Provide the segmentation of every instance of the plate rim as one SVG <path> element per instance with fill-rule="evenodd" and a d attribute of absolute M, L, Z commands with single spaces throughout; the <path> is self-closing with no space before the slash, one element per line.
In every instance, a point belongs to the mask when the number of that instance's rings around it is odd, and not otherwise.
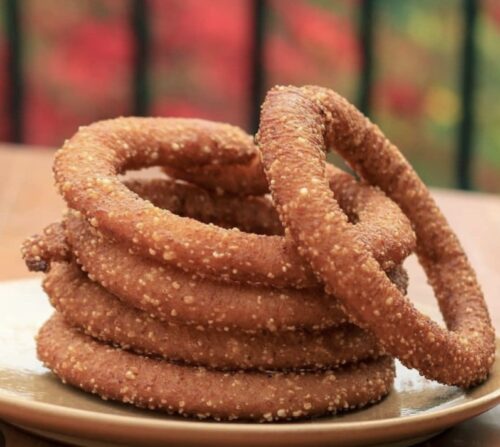
<path fill-rule="evenodd" d="M 384 427 L 398 420 L 398 424 L 411 424 L 429 419 L 433 419 L 482 409 L 486 411 L 500 404 L 500 387 L 488 394 L 454 406 L 442 408 L 434 411 L 430 410 L 424 413 L 373 420 L 350 422 L 332 420 L 331 424 L 324 421 L 319 423 L 314 420 L 276 423 L 230 422 L 210 422 L 191 419 L 170 419 L 169 415 L 165 414 L 165 419 L 157 418 L 140 418 L 128 415 L 101 413 L 48 403 L 19 399 L 0 388 L 0 413 L 3 413 L 4 404 L 19 408 L 24 407 L 33 407 L 36 411 L 55 414 L 59 413 L 70 414 L 75 417 L 86 419 L 98 418 L 101 423 L 119 420 L 124 423 L 129 423 L 133 421 L 139 421 L 132 424 L 158 426 L 162 428 L 168 425 L 188 425 L 196 430 L 218 431 L 222 429 L 226 431 L 240 431 L 245 428 L 253 432 L 264 432 L 270 427 L 274 430 L 283 432 L 294 431 L 304 431 L 304 428 L 311 429 L 325 428 L 334 425 L 337 430 L 345 429 L 353 425 L 373 428 L 378 427 Z M 64 384 L 76 390 L 79 388 Z M 497 341 L 500 345 L 500 337 Z"/>
<path fill-rule="evenodd" d="M 497 406 L 500 402 L 500 386 L 484 395 L 455 405 L 410 415 L 363 421 L 347 422 L 337 419 L 326 422 L 322 419 L 307 421 L 262 424 L 238 422 L 209 422 L 186 419 L 158 418 L 140 418 L 133 415 L 110 414 L 63 406 L 51 403 L 32 401 L 12 394 L 0 388 L 0 417 L 28 427 L 39 428 L 90 439 L 112 441 L 117 439 L 117 435 L 127 435 L 128 439 L 133 440 L 129 433 L 136 433 L 144 435 L 145 431 L 152 436 L 140 440 L 156 441 L 161 435 L 163 440 L 184 438 L 189 439 L 197 438 L 202 441 L 201 436 L 226 436 L 230 441 L 235 436 L 270 437 L 274 440 L 281 435 L 314 435 L 321 437 L 347 433 L 353 434 L 352 441 L 363 439 L 369 433 L 371 441 L 378 442 L 395 438 L 394 431 L 406 438 L 447 428 L 457 423 L 476 416 Z M 27 278 L 0 282 L 0 285 L 18 283 L 40 283 L 40 278 Z M 500 368 L 500 336 L 497 340 L 497 368 Z M 246 441 L 255 442 L 255 437 Z"/>
<path fill-rule="evenodd" d="M 500 403 L 500 387 L 481 397 L 450 407 L 413 415 L 358 422 L 344 422 L 336 420 L 318 422 L 312 421 L 259 424 L 235 422 L 210 422 L 191 420 L 174 419 L 140 418 L 132 416 L 101 413 L 47 403 L 26 400 L 14 396 L 0 389 L 0 415 L 7 420 L 12 419 L 27 426 L 40 427 L 32 422 L 34 416 L 45 419 L 45 424 L 50 420 L 50 427 L 57 427 L 59 431 L 62 425 L 76 429 L 69 434 L 87 436 L 86 429 L 90 424 L 96 429 L 96 424 L 102 427 L 118 429 L 127 427 L 127 432 L 137 429 L 147 430 L 152 434 L 169 434 L 173 436 L 189 432 L 190 435 L 254 435 L 313 434 L 320 435 L 351 432 L 361 435 L 368 430 L 374 441 L 388 429 L 404 431 L 405 437 L 421 433 L 422 425 L 425 425 L 425 433 L 448 427 L 493 408 Z M 111 429 L 109 439 L 115 439 Z M 49 428 L 47 424 L 41 428 Z M 500 343 L 500 338 L 496 341 Z"/>

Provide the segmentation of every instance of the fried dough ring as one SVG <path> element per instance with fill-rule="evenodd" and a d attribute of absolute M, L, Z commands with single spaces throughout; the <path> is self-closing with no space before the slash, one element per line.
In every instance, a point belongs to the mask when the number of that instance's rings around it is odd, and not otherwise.
<path fill-rule="evenodd" d="M 187 364 L 222 369 L 259 369 L 274 370 L 335 368 L 341 365 L 382 356 L 382 352 L 371 335 L 352 325 L 347 325 L 319 332 L 302 331 L 273 333 L 266 331 L 250 334 L 239 331 L 219 331 L 197 327 L 163 323 L 132 307 L 125 305 L 98 284 L 90 281 L 76 265 L 63 263 L 52 266 L 43 283 L 44 289 L 54 307 L 64 318 L 67 323 L 102 341 L 139 353 L 161 356 L 170 361 L 179 361 Z"/>
<path fill-rule="evenodd" d="M 197 120 L 123 118 L 97 123 L 82 129 L 57 153 L 54 168 L 56 181 L 62 194 L 69 206 L 82 212 L 91 224 L 145 255 L 187 271 L 195 271 L 200 275 L 208 275 L 218 279 L 257 283 L 280 287 L 307 287 L 316 283 L 313 273 L 305 266 L 293 247 L 280 237 L 251 234 L 234 229 L 225 229 L 179 216 L 158 207 L 134 194 L 116 176 L 129 169 L 168 164 L 178 169 L 209 164 L 242 163 L 247 162 L 250 154 L 255 155 L 255 149 L 249 142 L 248 137 L 232 128 L 224 133 L 224 126 Z M 399 212 L 393 217 L 398 226 L 398 237 L 395 252 L 399 251 L 399 258 L 405 259 L 414 236 Z M 384 253 L 391 244 L 386 240 L 381 240 L 381 247 L 370 247 L 379 255 Z M 215 156 L 210 159 L 207 155 L 211 150 Z M 391 203 L 382 195 L 384 204 Z M 226 143 L 229 150 L 224 152 Z"/>
<path fill-rule="evenodd" d="M 281 235 L 283 231 L 273 203 L 265 200 L 266 196 L 261 195 L 268 193 L 267 183 L 260 163 L 253 162 L 247 165 L 224 166 L 212 165 L 185 171 L 170 169 L 164 169 L 169 174 L 216 192 L 216 195 L 208 195 L 205 189 L 197 189 L 191 185 L 191 199 L 198 195 L 202 197 L 205 208 L 211 209 L 213 203 L 214 208 L 210 214 L 207 210 L 203 214 L 175 212 L 168 204 L 153 200 L 154 192 L 142 190 L 143 186 L 136 184 L 128 186 L 142 197 L 146 197 L 156 205 L 174 212 L 206 222 L 217 223 L 216 216 L 225 216 L 223 210 L 236 210 L 235 214 L 231 212 L 226 222 L 235 222 L 234 226 L 244 231 L 263 232 L 256 224 L 262 220 L 261 227 L 269 234 Z M 378 189 L 365 183 L 361 184 L 349 174 L 331 165 L 327 165 L 327 176 L 331 190 L 342 208 L 356 228 L 364 242 L 372 251 L 385 271 L 399 264 L 413 251 L 415 244 L 414 236 L 406 219 L 402 219 L 400 210 L 394 202 L 387 200 L 384 194 Z M 167 197 L 170 192 L 166 190 L 166 186 L 158 187 L 156 196 Z M 245 217 L 252 220 L 248 222 L 235 219 L 246 207 Z M 203 207 L 199 205 L 189 209 Z"/>
<path fill-rule="evenodd" d="M 347 322 L 347 317 L 336 301 L 326 296 L 321 289 L 274 289 L 265 287 L 216 282 L 208 279 L 200 278 L 177 269 L 158 265 L 155 261 L 130 253 L 128 249 L 105 237 L 74 213 L 69 213 L 66 219 L 66 229 L 52 225 L 38 238 L 29 238 L 23 248 L 25 259 L 29 265 L 33 264 L 30 257 L 31 245 L 35 246 L 36 258 L 39 262 L 39 246 L 54 247 L 54 243 L 50 239 L 62 240 L 60 233 L 65 233 L 71 246 L 64 249 L 56 247 L 57 261 L 61 260 L 60 254 L 65 250 L 67 254 L 65 260 L 71 260 L 71 250 L 75 253 L 78 261 L 91 278 L 128 304 L 144 311 L 160 320 L 227 330 L 236 328 L 244 331 L 269 330 L 320 329 L 339 325 Z M 396 267 L 387 274 L 405 294 L 407 284 L 407 274 L 401 267 Z M 49 265 L 51 261 L 48 253 L 43 265 Z M 50 241 L 44 242 L 45 237 Z"/>
<path fill-rule="evenodd" d="M 37 338 L 37 350 L 39 359 L 63 381 L 107 399 L 117 400 L 140 407 L 201 418 L 258 420 L 262 421 L 285 420 L 325 414 L 347 409 L 360 407 L 378 401 L 389 392 L 394 376 L 393 360 L 386 357 L 332 371 L 291 373 L 237 372 L 212 371 L 204 368 L 182 366 L 137 355 L 99 343 L 67 326 L 59 315 L 54 315 L 41 329 Z"/>
<path fill-rule="evenodd" d="M 82 266 L 92 277 L 126 302 L 163 320 L 176 320 L 186 324 L 207 325 L 225 329 L 230 327 L 246 330 L 262 329 L 277 330 L 301 328 L 316 329 L 333 326 L 346 322 L 346 316 L 335 302 L 326 298 L 318 287 L 301 291 L 291 289 L 277 290 L 260 287 L 229 285 L 197 277 L 166 265 L 162 267 L 140 256 L 129 253 L 129 249 L 92 230 L 83 220 L 70 215 L 67 230 L 69 240 Z M 178 214 L 228 226 L 238 225 L 249 231 L 277 232 L 282 230 L 271 202 L 265 197 L 242 197 L 211 195 L 195 186 L 166 179 L 126 181 L 128 187 L 157 206 L 166 208 Z M 352 177 L 338 170 L 332 169 L 330 177 L 332 188 L 341 199 L 345 210 L 358 222 L 356 226 L 363 235 L 365 242 L 380 247 L 381 239 L 390 239 L 390 228 L 377 216 L 381 195 L 371 188 L 359 187 Z M 53 247 L 61 238 L 55 226 L 50 226 L 41 239 L 29 238 L 23 249 L 23 254 L 28 264 L 37 264 L 40 260 L 40 246 Z M 389 274 L 402 290 L 406 290 L 406 273 L 396 266 Z M 389 215 L 400 215 L 399 209 L 393 207 Z M 53 250 L 60 261 L 62 249 L 58 248 Z M 186 303 L 187 296 L 190 302 L 195 295 L 196 303 Z M 30 245 L 34 247 L 34 256 L 30 256 Z M 245 213 L 238 212 L 242 207 L 250 210 Z M 46 266 L 51 262 L 47 257 L 43 261 Z M 367 231 L 371 224 L 376 230 Z M 70 259 L 69 248 L 66 260 Z"/>
<path fill-rule="evenodd" d="M 246 196 L 258 196 L 268 193 L 269 189 L 266 177 L 259 157 L 255 156 L 250 162 L 243 164 L 219 165 L 211 165 L 191 167 L 182 169 L 176 168 L 169 166 L 163 167 L 163 171 L 171 177 L 186 181 L 193 184 L 200 186 L 205 189 L 216 192 L 220 194 L 228 194 Z M 332 170 L 343 172 L 332 165 Z"/>
<path fill-rule="evenodd" d="M 233 283 L 219 282 L 167 266 L 160 265 L 155 261 L 130 252 L 126 247 L 109 239 L 93 229 L 83 218 L 70 214 L 66 218 L 66 232 L 69 243 L 78 263 L 88 272 L 91 279 L 96 281 L 123 301 L 164 321 L 176 321 L 186 324 L 223 329 L 234 328 L 250 331 L 265 329 L 272 331 L 301 328 L 317 329 L 341 324 L 347 322 L 347 317 L 336 301 L 326 296 L 320 288 L 312 289 L 275 289 L 267 287 Z"/>
<path fill-rule="evenodd" d="M 66 237 L 63 227 L 58 223 L 53 223 L 44 228 L 42 234 L 34 235 L 24 240 L 21 249 L 22 257 L 30 271 L 48 271 L 52 262 L 63 262 L 70 259 L 70 255 L 69 248 L 66 242 Z"/>
<path fill-rule="evenodd" d="M 281 220 L 292 236 L 300 252 L 324 283 L 327 291 L 338 298 L 360 326 L 373 332 L 387 350 L 409 367 L 414 368 L 427 377 L 448 384 L 467 387 L 485 379 L 494 360 L 495 345 L 494 332 L 485 302 L 474 272 L 458 240 L 423 183 L 397 148 L 388 141 L 381 131 L 343 98 L 332 91 L 316 87 L 276 87 L 269 92 L 263 107 L 259 135 L 259 142 L 265 170 Z M 421 313 L 391 284 L 375 259 L 360 240 L 330 191 L 325 173 L 325 151 L 332 146 L 364 179 L 379 187 L 400 206 L 412 223 L 417 236 L 417 253 L 436 295 L 448 329 L 442 328 Z"/>
<path fill-rule="evenodd" d="M 227 194 L 219 194 L 211 192 L 192 184 L 170 178 L 156 178 L 145 180 L 128 180 L 123 183 L 132 191 L 160 208 L 165 209 L 179 216 L 195 219 L 206 224 L 213 224 L 225 228 L 236 228 L 244 232 L 266 235 L 283 235 L 283 230 L 271 199 L 269 195 L 249 196 L 239 196 Z M 371 221 L 379 216 L 373 217 L 372 211 L 373 206 L 370 202 L 371 197 L 364 198 L 362 189 L 360 188 L 358 194 L 349 196 L 350 211 L 352 218 L 360 222 L 359 230 L 364 232 L 366 224 L 360 224 L 367 219 Z M 388 232 L 390 228 L 383 228 L 381 232 Z M 383 259 L 389 258 L 390 254 L 386 254 Z M 391 260 L 387 259 L 384 263 L 389 264 Z"/>

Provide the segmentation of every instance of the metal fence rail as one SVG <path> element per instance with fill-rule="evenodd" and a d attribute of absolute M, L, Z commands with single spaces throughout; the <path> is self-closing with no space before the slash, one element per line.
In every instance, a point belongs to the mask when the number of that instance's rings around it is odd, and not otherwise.
<path fill-rule="evenodd" d="M 477 59 L 476 54 L 476 29 L 478 5 L 476 0 L 463 0 L 463 8 L 464 28 L 462 48 L 461 81 L 461 109 L 462 113 L 460 125 L 457 134 L 457 147 L 456 168 L 457 186 L 462 189 L 471 189 L 471 171 L 473 144 L 474 128 L 475 84 Z"/>
<path fill-rule="evenodd" d="M 149 11 L 147 1 L 139 0 L 132 0 L 130 21 L 134 39 L 133 57 L 132 96 L 132 113 L 137 116 L 144 116 L 148 115 L 150 107 L 150 92 L 148 75 L 150 62 L 151 47 L 150 40 Z"/>
<path fill-rule="evenodd" d="M 460 86 L 461 108 L 461 116 L 457 133 L 455 174 L 457 187 L 468 190 L 472 187 L 471 174 L 473 159 L 474 135 L 475 79 L 477 61 L 476 38 L 476 25 L 479 6 L 479 0 L 462 0 L 463 36 L 460 64 L 461 82 Z M 9 121 L 9 138 L 11 142 L 22 143 L 24 135 L 24 93 L 22 29 L 22 10 L 23 2 L 19 0 L 5 0 L 5 26 L 8 52 L 6 65 L 8 85 L 7 106 Z M 149 113 L 151 100 L 149 75 L 151 54 L 150 13 L 147 0 L 130 0 L 130 25 L 134 40 L 131 94 L 131 113 L 143 116 Z M 260 107 L 266 87 L 265 57 L 266 27 L 269 5 L 267 0 L 250 0 L 249 20 L 252 26 L 252 49 L 249 66 L 250 72 L 249 129 L 255 132 L 258 126 Z M 360 110 L 369 116 L 372 110 L 372 96 L 375 66 L 374 45 L 378 0 L 361 0 L 359 9 L 358 30 L 362 61 L 358 87 L 357 103 Z"/>
<path fill-rule="evenodd" d="M 358 92 L 358 107 L 365 115 L 369 116 L 371 111 L 373 79 L 374 78 L 373 63 L 374 33 L 376 17 L 375 5 L 375 0 L 363 0 L 359 9 L 359 24 L 358 28 L 361 53 L 361 68 Z"/>

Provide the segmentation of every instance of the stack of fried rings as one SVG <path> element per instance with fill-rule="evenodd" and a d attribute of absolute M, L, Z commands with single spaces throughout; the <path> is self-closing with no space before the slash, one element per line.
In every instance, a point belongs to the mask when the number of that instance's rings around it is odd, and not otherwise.
<path fill-rule="evenodd" d="M 167 168 L 180 178 L 189 179 L 208 188 L 220 187 L 215 182 L 224 182 L 222 188 L 229 192 L 237 189 L 237 177 L 246 193 L 254 194 L 270 188 L 281 221 L 306 263 L 316 274 L 328 293 L 337 298 L 350 318 L 363 328 L 372 332 L 387 351 L 428 378 L 452 385 L 470 387 L 486 379 L 495 359 L 495 335 L 486 304 L 475 274 L 460 243 L 422 181 L 397 148 L 389 142 L 382 132 L 345 99 L 331 90 L 314 86 L 300 87 L 275 87 L 268 94 L 263 106 L 258 140 L 262 161 L 236 167 L 232 178 L 226 181 L 220 166 L 199 167 L 186 170 Z M 330 192 L 324 154 L 330 149 L 336 150 L 364 181 L 381 189 L 396 203 L 410 220 L 417 237 L 417 255 L 435 292 L 447 329 L 442 328 L 414 308 L 409 300 L 387 281 L 380 264 L 353 229 L 343 209 L 342 201 Z"/>
<path fill-rule="evenodd" d="M 484 378 L 492 362 L 491 327 L 481 295 L 468 293 L 469 308 L 458 298 L 447 302 L 445 280 L 456 281 L 440 271 L 432 276 L 450 333 L 442 330 L 417 313 L 404 297 L 406 279 L 400 265 L 416 244 L 409 221 L 381 191 L 323 164 L 325 143 L 334 142 L 356 168 L 366 154 L 351 156 L 349 152 L 366 143 L 384 156 L 374 158 L 375 169 L 390 169 L 393 156 L 404 175 L 407 163 L 370 123 L 334 94 L 309 88 L 289 92 L 279 101 L 282 90 L 272 90 L 265 105 L 260 137 L 264 166 L 280 219 L 286 224 L 283 231 L 269 197 L 258 156 L 248 136 L 231 126 L 195 120 L 130 118 L 103 122 L 81 129 L 57 154 L 54 170 L 59 189 L 71 209 L 62 223 L 50 226 L 43 235 L 27 240 L 23 252 L 29 268 L 49 271 L 44 286 L 58 312 L 39 332 L 38 353 L 42 361 L 65 381 L 105 397 L 153 409 L 219 419 L 278 420 L 325 414 L 377 401 L 388 392 L 393 378 L 392 354 L 431 377 L 465 387 Z M 417 230 L 419 256 L 430 259 L 425 267 L 458 254 L 459 287 L 474 291 L 475 278 L 456 244 L 449 251 L 426 234 L 424 211 L 439 221 L 434 231 L 447 233 L 437 208 L 427 207 L 426 189 L 418 188 L 413 196 L 422 206 L 413 214 L 393 183 L 368 175 L 369 167 L 359 173 L 379 186 L 403 208 Z M 124 183 L 117 176 L 127 170 L 163 165 L 171 175 L 191 181 L 186 183 L 166 179 Z M 443 357 L 467 361 L 462 371 L 447 374 Z M 387 318 L 391 332 L 386 334 L 376 324 Z M 295 146 L 304 152 L 295 159 L 287 153 Z M 426 343 L 432 346 L 427 357 L 422 354 Z M 300 113 L 307 112 L 308 120 L 301 122 Z M 318 279 L 328 287 L 326 296 Z M 451 345 L 452 354 L 440 352 Z M 409 337 L 408 327 L 417 332 Z M 404 179 L 413 180 L 413 171 Z"/>
<path fill-rule="evenodd" d="M 157 165 L 181 169 L 228 165 L 228 180 L 234 184 L 229 163 L 252 166 L 258 153 L 247 135 L 229 126 L 200 121 L 163 119 L 121 119 L 96 124 L 80 131 L 58 154 L 55 166 L 59 186 L 70 208 L 61 223 L 48 226 L 42 235 L 27 239 L 22 252 L 30 269 L 48 271 L 43 285 L 57 312 L 39 332 L 38 355 L 62 380 L 104 397 L 127 402 L 143 407 L 205 418 L 226 419 L 275 420 L 314 416 L 362 406 L 380 400 L 390 389 L 394 377 L 393 361 L 370 334 L 351 323 L 337 300 L 326 294 L 285 236 L 269 196 L 224 193 L 165 177 L 152 180 L 121 181 L 116 175 L 128 169 Z M 414 248 L 416 242 L 410 224 L 398 207 L 377 189 L 357 182 L 349 175 L 330 166 L 328 173 L 331 188 L 360 236 L 398 289 L 405 293 L 407 279 L 401 264 Z M 104 161 L 113 159 L 121 164 L 109 176 L 98 173 Z M 69 190 L 73 187 L 87 198 L 76 197 Z M 109 219 L 116 225 L 108 227 L 104 222 Z M 120 195 L 129 202 L 120 204 Z"/>

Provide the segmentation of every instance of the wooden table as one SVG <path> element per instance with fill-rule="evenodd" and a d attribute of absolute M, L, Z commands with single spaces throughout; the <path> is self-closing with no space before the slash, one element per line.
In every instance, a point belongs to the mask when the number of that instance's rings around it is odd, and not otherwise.
<path fill-rule="evenodd" d="M 41 230 L 45 224 L 58 220 L 64 207 L 62 200 L 56 194 L 52 179 L 51 168 L 53 152 L 49 149 L 6 146 L 0 146 L 0 280 L 5 280 L 30 276 L 26 270 L 20 258 L 19 247 L 25 237 Z M 443 211 L 458 234 L 477 272 L 485 293 L 497 332 L 500 332 L 500 302 L 498 295 L 500 288 L 500 268 L 498 262 L 500 254 L 500 198 L 489 195 L 440 190 L 435 190 L 434 194 Z M 446 446 L 459 446 L 496 447 L 500 446 L 500 406 L 470 421 L 461 424 L 428 442 L 422 445 L 427 447 Z M 413 258 L 406 264 L 410 274 L 410 295 L 413 299 L 430 304 L 433 303 L 432 291 L 426 285 L 425 276 Z M 28 440 L 21 444 L 17 441 L 15 446 L 30 446 L 39 445 L 36 440 L 32 443 Z"/>

